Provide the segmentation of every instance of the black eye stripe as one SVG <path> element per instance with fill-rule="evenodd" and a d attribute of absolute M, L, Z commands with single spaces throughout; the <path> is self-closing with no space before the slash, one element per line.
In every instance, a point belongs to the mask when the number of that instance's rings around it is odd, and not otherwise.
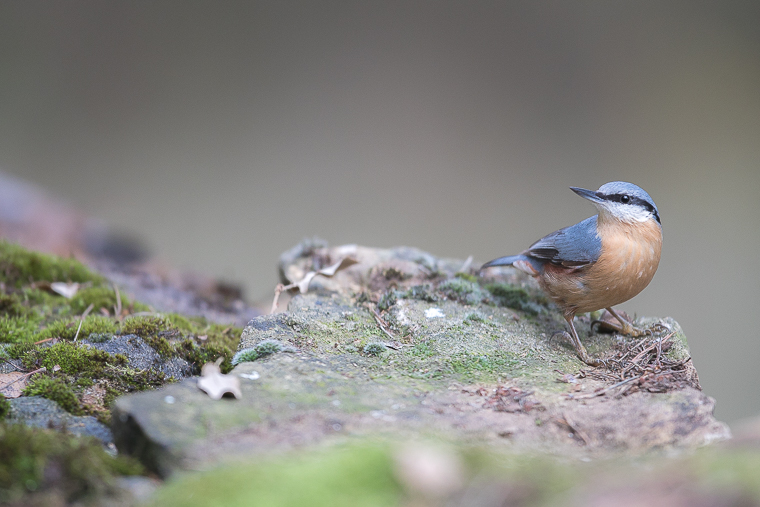
<path fill-rule="evenodd" d="M 653 205 L 647 201 L 638 197 L 627 194 L 608 194 L 599 196 L 609 201 L 623 203 L 622 199 L 625 195 L 629 197 L 629 201 L 623 204 L 632 205 L 638 205 L 643 207 L 651 213 L 652 213 L 657 222 L 661 223 L 659 215 L 657 211 Z"/>

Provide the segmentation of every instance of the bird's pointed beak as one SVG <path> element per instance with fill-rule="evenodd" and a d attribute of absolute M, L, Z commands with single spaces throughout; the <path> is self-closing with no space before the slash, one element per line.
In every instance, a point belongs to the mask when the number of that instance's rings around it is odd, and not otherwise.
<path fill-rule="evenodd" d="M 580 196 L 595 203 L 601 204 L 605 202 L 603 198 L 597 192 L 581 188 L 575 187 L 570 187 L 570 189 Z"/>

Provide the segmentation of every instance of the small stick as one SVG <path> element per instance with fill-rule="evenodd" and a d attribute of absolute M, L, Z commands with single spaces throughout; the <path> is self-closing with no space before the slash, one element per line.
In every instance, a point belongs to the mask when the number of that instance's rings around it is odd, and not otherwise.
<path fill-rule="evenodd" d="M 378 324 L 378 325 L 383 332 L 394 341 L 397 338 L 393 335 L 392 335 L 388 329 L 386 329 L 387 324 L 383 321 L 378 313 L 373 309 L 371 309 L 373 316 Z"/>
<path fill-rule="evenodd" d="M 589 446 L 590 444 L 588 436 L 573 423 L 568 416 L 566 412 L 563 412 L 563 417 L 568 427 L 576 434 L 581 438 L 586 446 Z"/>
<path fill-rule="evenodd" d="M 78 335 L 81 329 L 82 325 L 83 322 L 86 317 L 94 307 L 94 304 L 91 303 L 84 312 L 81 317 L 81 318 L 77 331 L 75 335 L 74 342 L 76 342 L 78 338 Z"/>
<path fill-rule="evenodd" d="M 614 389 L 621 386 L 641 379 L 644 375 L 637 377 L 632 377 L 625 380 L 617 383 L 613 385 L 592 393 L 576 396 L 571 396 L 572 399 L 586 399 L 601 396 Z"/>
<path fill-rule="evenodd" d="M 275 290 L 274 297 L 270 314 L 274 314 L 277 309 L 278 303 L 279 298 L 281 293 L 286 289 L 286 286 L 280 283 L 275 287 Z"/>
<path fill-rule="evenodd" d="M 114 292 L 115 290 L 116 300 L 117 302 L 114 308 L 116 318 L 120 320 L 121 319 L 122 305 L 121 299 L 120 297 L 120 293 L 116 285 L 117 284 L 113 284 Z"/>

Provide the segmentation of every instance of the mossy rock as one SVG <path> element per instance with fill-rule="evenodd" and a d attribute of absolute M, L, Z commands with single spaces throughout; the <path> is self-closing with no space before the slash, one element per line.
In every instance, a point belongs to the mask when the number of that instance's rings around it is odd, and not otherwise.
<path fill-rule="evenodd" d="M 18 360 L 28 371 L 45 368 L 45 372 L 33 378 L 26 390 L 29 395 L 38 395 L 56 401 L 72 414 L 92 414 L 107 423 L 110 416 L 108 409 L 115 398 L 124 393 L 159 387 L 193 373 L 198 374 L 203 364 L 222 356 L 224 371 L 231 369 L 231 361 L 242 329 L 208 322 L 202 318 L 181 316 L 177 314 L 131 315 L 149 310 L 147 306 L 130 299 L 99 274 L 93 272 L 77 261 L 28 251 L 19 246 L 0 241 L 0 280 L 3 288 L 0 292 L 0 343 L 7 344 L 2 350 L 3 357 Z M 133 335 L 160 357 L 148 363 L 136 363 L 118 350 L 115 344 L 121 343 L 123 335 Z M 72 297 L 68 298 L 46 289 L 53 282 L 75 282 L 81 285 Z M 144 356 L 148 352 L 138 346 L 121 350 L 134 356 L 141 350 Z M 128 315 L 114 315 L 119 308 Z M 93 388 L 98 396 L 87 395 Z M 92 313 L 82 318 L 88 307 Z"/>
<path fill-rule="evenodd" d="M 66 505 L 103 499 L 117 492 L 116 477 L 143 473 L 141 465 L 134 460 L 123 456 L 113 456 L 105 451 L 101 443 L 94 438 L 74 436 L 58 431 L 27 427 L 20 424 L 0 424 L 0 503 L 12 505 L 45 505 Z"/>

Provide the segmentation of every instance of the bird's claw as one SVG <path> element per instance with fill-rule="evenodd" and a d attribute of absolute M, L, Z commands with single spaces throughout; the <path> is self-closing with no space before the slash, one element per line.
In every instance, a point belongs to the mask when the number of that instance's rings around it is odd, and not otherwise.
<path fill-rule="evenodd" d="M 551 336 L 552 339 L 558 336 L 569 338 L 572 344 L 575 349 L 579 359 L 584 363 L 590 366 L 594 367 L 607 366 L 604 360 L 597 359 L 590 357 L 584 345 L 579 341 L 581 340 L 576 341 L 571 333 L 565 331 L 561 331 Z"/>
<path fill-rule="evenodd" d="M 593 331 L 594 326 L 597 325 L 606 330 L 625 335 L 636 337 L 649 336 L 653 336 L 656 334 L 670 331 L 670 327 L 660 321 L 645 329 L 641 329 L 633 326 L 630 322 L 625 322 L 621 324 L 617 324 L 609 321 L 599 320 L 594 320 L 591 324 L 591 328 Z"/>

